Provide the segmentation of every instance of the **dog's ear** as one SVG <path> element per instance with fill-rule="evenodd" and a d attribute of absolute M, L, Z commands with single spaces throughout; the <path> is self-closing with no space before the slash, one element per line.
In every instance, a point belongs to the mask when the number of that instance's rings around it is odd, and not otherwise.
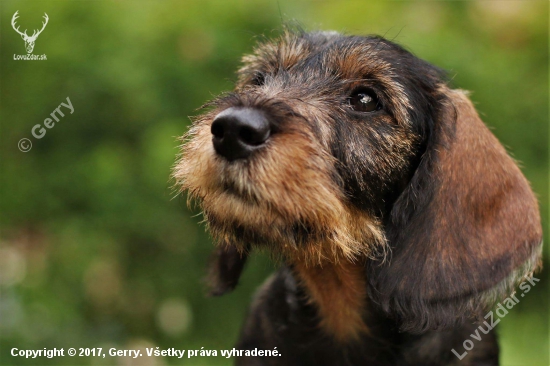
<path fill-rule="evenodd" d="M 509 295 L 522 278 L 540 265 L 542 235 L 537 201 L 527 181 L 514 161 L 480 119 L 465 93 L 444 88 L 442 105 L 435 118 L 433 130 L 421 161 L 410 182 L 393 207 L 387 229 L 387 236 L 392 249 L 392 257 L 384 264 L 372 265 L 369 277 L 371 296 L 389 313 L 401 322 L 403 330 L 417 332 L 454 326 L 468 319 L 485 315 L 494 303 Z"/>
<path fill-rule="evenodd" d="M 232 291 L 237 285 L 248 256 L 248 248 L 245 250 L 240 250 L 233 246 L 219 246 L 215 251 L 209 267 L 209 273 L 207 279 L 210 290 L 208 295 L 215 296 L 220 296 Z"/>

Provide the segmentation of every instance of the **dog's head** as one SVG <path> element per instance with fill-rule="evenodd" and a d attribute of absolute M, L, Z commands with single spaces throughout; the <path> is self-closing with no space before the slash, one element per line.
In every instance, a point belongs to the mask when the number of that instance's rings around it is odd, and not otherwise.
<path fill-rule="evenodd" d="M 537 203 L 528 184 L 512 159 L 480 120 L 464 92 L 449 90 L 440 71 L 397 45 L 379 37 L 356 37 L 323 32 L 317 33 L 286 33 L 278 40 L 259 45 L 252 55 L 244 57 L 236 89 L 208 104 L 211 110 L 196 119 L 185 139 L 182 155 L 173 172 L 178 184 L 202 207 L 209 229 L 222 248 L 217 268 L 219 294 L 235 286 L 249 247 L 266 247 L 288 260 L 309 263 L 367 260 L 371 297 L 403 323 L 404 329 L 417 330 L 446 326 L 487 306 L 490 297 L 511 290 L 517 279 L 535 268 L 540 254 L 541 231 Z"/>

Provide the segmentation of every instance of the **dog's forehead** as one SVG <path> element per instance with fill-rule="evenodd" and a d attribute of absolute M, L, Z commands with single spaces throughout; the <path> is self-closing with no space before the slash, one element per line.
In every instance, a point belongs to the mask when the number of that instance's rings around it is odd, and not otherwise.
<path fill-rule="evenodd" d="M 267 42 L 258 46 L 254 55 L 243 58 L 246 65 L 241 71 L 248 72 L 259 72 L 267 74 L 275 74 L 281 71 L 293 71 L 302 73 L 306 71 L 310 73 L 323 73 L 333 75 L 337 75 L 342 78 L 352 78 L 363 77 L 374 71 L 378 72 L 391 69 L 392 58 L 399 56 L 401 49 L 381 37 L 373 36 L 351 36 L 341 35 L 335 31 L 297 34 L 287 34 L 273 42 Z"/>

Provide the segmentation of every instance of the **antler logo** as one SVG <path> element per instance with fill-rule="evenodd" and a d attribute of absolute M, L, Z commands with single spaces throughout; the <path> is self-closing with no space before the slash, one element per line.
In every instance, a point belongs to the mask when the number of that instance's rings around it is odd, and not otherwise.
<path fill-rule="evenodd" d="M 26 30 L 23 32 L 19 31 L 19 26 L 16 27 L 16 20 L 19 16 L 18 15 L 18 10 L 12 17 L 11 23 L 14 30 L 19 34 L 20 34 L 25 43 L 25 46 L 27 53 L 31 54 L 34 48 L 36 39 L 41 33 L 47 25 L 49 19 L 47 14 L 45 12 L 44 19 L 45 20 L 42 24 L 42 28 L 39 30 L 34 30 L 33 34 L 30 36 L 27 35 Z"/>

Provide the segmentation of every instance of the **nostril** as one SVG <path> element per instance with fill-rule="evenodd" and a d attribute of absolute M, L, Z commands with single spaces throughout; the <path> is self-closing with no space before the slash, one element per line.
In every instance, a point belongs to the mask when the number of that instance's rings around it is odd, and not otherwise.
<path fill-rule="evenodd" d="M 262 144 L 266 141 L 269 136 L 269 128 L 256 128 L 248 126 L 242 126 L 239 132 L 239 137 L 241 141 L 248 145 L 257 146 Z"/>
<path fill-rule="evenodd" d="M 219 121 L 214 121 L 214 122 L 211 127 L 211 132 L 216 138 L 220 139 L 224 137 L 224 128 L 221 122 L 220 124 Z"/>

